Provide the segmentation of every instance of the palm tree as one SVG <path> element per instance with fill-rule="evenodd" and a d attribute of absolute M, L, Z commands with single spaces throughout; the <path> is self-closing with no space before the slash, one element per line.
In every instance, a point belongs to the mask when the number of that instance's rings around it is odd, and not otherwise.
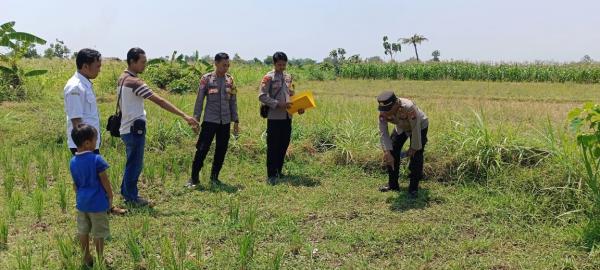
<path fill-rule="evenodd" d="M 419 58 L 417 48 L 417 44 L 421 44 L 421 42 L 426 41 L 428 41 L 428 39 L 421 35 L 415 34 L 411 37 L 407 38 L 402 38 L 402 43 L 405 44 L 413 44 L 415 51 L 417 61 L 419 61 Z"/>
<path fill-rule="evenodd" d="M 401 44 L 399 43 L 390 43 L 387 36 L 384 36 L 383 39 L 383 43 L 384 51 L 385 55 L 390 55 L 391 61 L 394 61 L 393 55 L 401 51 Z"/>
<path fill-rule="evenodd" d="M 439 58 L 441 55 L 440 51 L 439 50 L 435 50 L 432 52 L 433 60 L 433 61 L 438 62 L 440 61 Z"/>

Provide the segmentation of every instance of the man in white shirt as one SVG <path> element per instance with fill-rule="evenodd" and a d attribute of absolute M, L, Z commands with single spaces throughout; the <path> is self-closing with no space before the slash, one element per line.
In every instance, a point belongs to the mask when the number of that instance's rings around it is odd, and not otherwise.
<path fill-rule="evenodd" d="M 97 77 L 101 68 L 101 54 L 95 50 L 86 48 L 81 50 L 77 54 L 76 61 L 77 71 L 68 81 L 64 89 L 64 103 L 67 125 L 66 134 L 67 132 L 67 144 L 74 156 L 77 148 L 71 136 L 72 129 L 83 123 L 93 126 L 96 130 L 101 131 L 100 127 L 99 114 L 96 102 L 96 97 L 91 80 Z M 99 154 L 99 148 L 101 140 L 100 132 L 97 133 L 97 143 L 95 153 Z"/>

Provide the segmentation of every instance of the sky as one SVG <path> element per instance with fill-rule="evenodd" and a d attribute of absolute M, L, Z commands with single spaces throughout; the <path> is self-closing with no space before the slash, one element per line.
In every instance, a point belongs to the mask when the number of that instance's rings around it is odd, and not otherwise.
<path fill-rule="evenodd" d="M 16 21 L 15 30 L 34 33 L 50 42 L 60 38 L 72 51 L 87 47 L 98 49 L 103 56 L 124 58 L 130 47 L 142 47 L 151 58 L 169 55 L 175 50 L 189 55 L 198 50 L 201 55 L 211 55 L 223 51 L 232 55 L 237 53 L 244 59 L 263 58 L 277 51 L 285 51 L 290 58 L 310 58 L 322 61 L 333 48 L 345 48 L 348 56 L 358 54 L 362 57 L 378 56 L 387 59 L 382 46 L 382 38 L 385 34 L 393 41 L 418 33 L 429 39 L 417 48 L 422 59 L 430 59 L 432 51 L 439 50 L 443 60 L 489 61 L 498 62 L 549 61 L 564 62 L 579 61 L 585 54 L 600 61 L 600 1 L 596 0 L 411 0 L 386 1 L 382 0 L 320 0 L 290 1 L 278 0 L 159 1 L 123 0 L 82 1 L 60 0 L 47 1 L 0 0 L 0 23 Z M 414 48 L 405 44 L 395 60 L 404 60 L 414 57 Z"/>

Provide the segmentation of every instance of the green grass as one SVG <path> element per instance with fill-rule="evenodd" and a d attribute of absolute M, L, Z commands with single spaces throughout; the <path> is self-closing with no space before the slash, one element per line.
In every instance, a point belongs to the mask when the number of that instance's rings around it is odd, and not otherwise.
<path fill-rule="evenodd" d="M 600 255 L 597 249 L 583 249 L 581 231 L 585 226 L 585 216 L 578 211 L 585 202 L 579 188 L 582 172 L 573 138 L 566 128 L 566 113 L 586 100 L 600 100 L 600 86 L 591 84 L 510 83 L 439 81 L 340 80 L 323 82 L 298 80 L 297 90 L 314 90 L 318 107 L 295 119 L 293 139 L 286 168 L 289 178 L 275 186 L 265 185 L 265 123 L 259 116 L 256 85 L 240 86 L 239 107 L 242 133 L 238 139 L 232 139 L 222 175 L 225 187 L 211 186 L 204 170 L 199 191 L 182 188 L 189 175 L 196 137 L 181 120 L 147 102 L 148 132 L 145 168 L 140 184 L 141 194 L 156 202 L 155 209 L 132 209 L 129 215 L 111 218 L 111 238 L 106 244 L 106 257 L 113 269 L 199 269 L 331 269 L 599 269 Z M 41 94 L 31 101 L 0 103 L 0 187 L 0 210 L 7 223 L 6 250 L 0 250 L 0 265 L 13 269 L 52 269 L 77 268 L 81 259 L 76 238 L 75 210 L 68 165 L 70 155 L 65 141 L 62 87 L 73 71 L 56 61 L 48 76 L 27 83 L 40 84 Z M 422 193 L 416 201 L 407 201 L 405 189 L 398 193 L 379 193 L 376 188 L 388 179 L 382 169 L 377 133 L 377 115 L 374 97 L 382 89 L 394 89 L 399 95 L 411 98 L 430 116 L 430 138 L 426 153 L 426 180 L 422 182 Z M 122 203 L 118 192 L 124 164 L 124 147 L 121 141 L 104 134 L 101 152 L 111 166 L 108 172 L 118 205 Z M 95 84 L 103 123 L 114 108 L 115 99 L 112 78 L 123 68 L 118 64 L 107 62 Z M 159 91 L 188 114 L 193 110 L 194 94 L 172 95 Z M 205 168 L 213 161 L 210 153 Z"/>

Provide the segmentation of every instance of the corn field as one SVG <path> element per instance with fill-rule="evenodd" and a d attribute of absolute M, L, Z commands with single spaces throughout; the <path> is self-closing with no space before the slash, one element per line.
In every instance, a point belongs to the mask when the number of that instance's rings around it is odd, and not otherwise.
<path fill-rule="evenodd" d="M 340 76 L 344 78 L 359 79 L 381 79 L 434 80 L 480 81 L 516 82 L 545 82 L 562 83 L 566 82 L 583 83 L 600 83 L 600 66 L 596 65 L 570 64 L 559 65 L 543 64 L 498 64 L 455 62 L 444 62 L 440 63 L 420 63 L 354 64 L 345 64 L 340 67 Z"/>

